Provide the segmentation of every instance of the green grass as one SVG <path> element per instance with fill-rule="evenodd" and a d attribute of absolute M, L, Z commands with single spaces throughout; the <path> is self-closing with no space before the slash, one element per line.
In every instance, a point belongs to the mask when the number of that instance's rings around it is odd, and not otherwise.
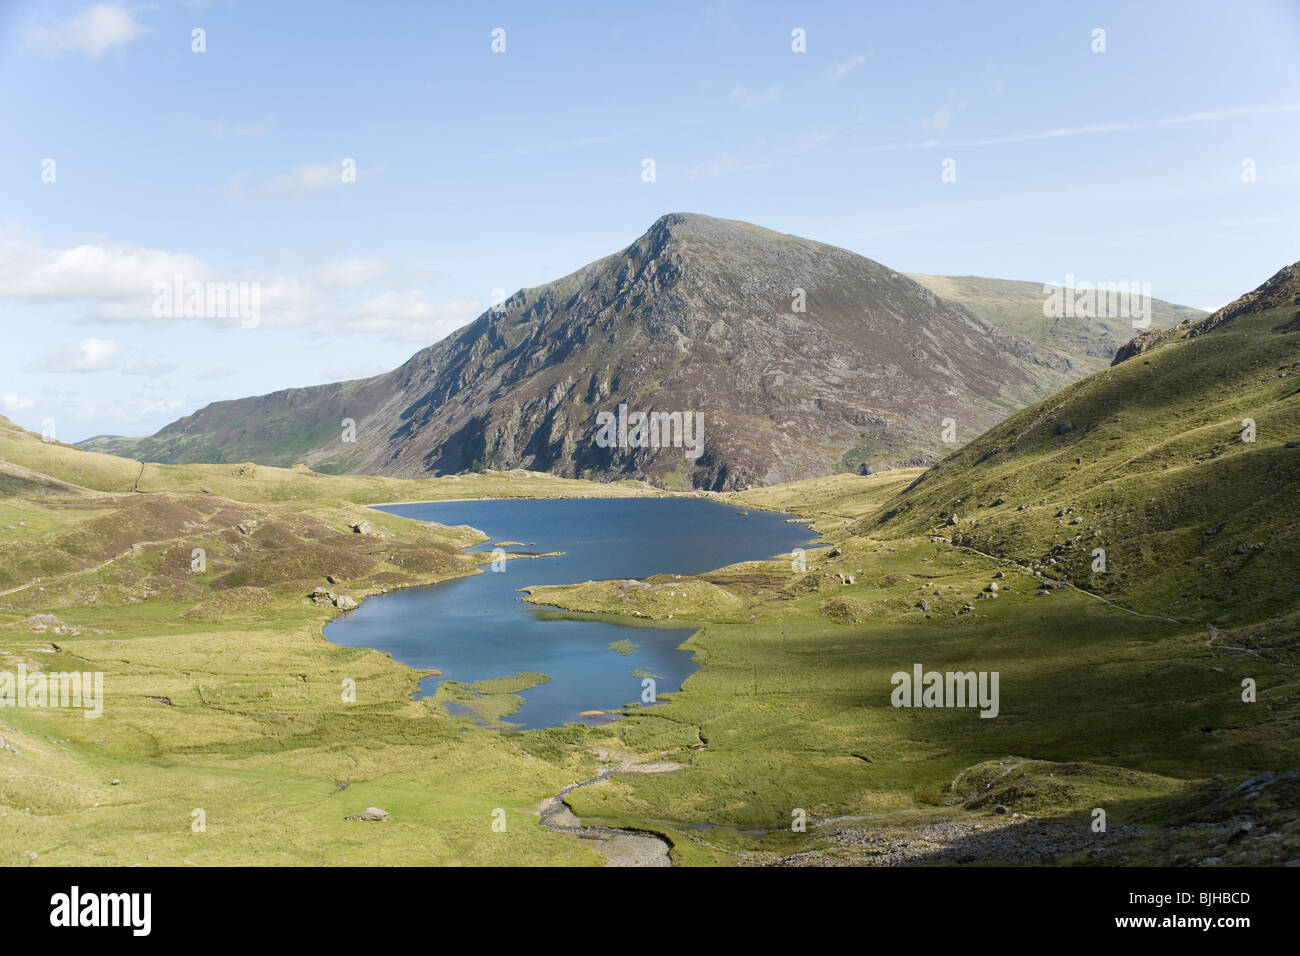
<path fill-rule="evenodd" d="M 1043 568 L 1045 572 L 1144 611 L 1228 628 L 1286 613 L 1300 605 L 1300 469 L 1300 449 L 1284 447 L 1300 438 L 1300 334 L 1267 331 L 1292 311 L 1284 309 L 1253 316 L 1210 334 L 1168 344 L 1082 381 L 1008 419 L 952 455 L 858 523 L 857 530 L 874 534 L 942 534 L 958 543 Z M 1106 549 L 1106 572 L 1093 572 L 1094 548 Z M 1242 442 L 1243 419 L 1256 421 L 1256 441 Z"/>
<path fill-rule="evenodd" d="M 1106 846 L 1110 862 L 1191 862 L 1233 854 L 1216 828 L 1250 809 L 1244 799 L 1221 797 L 1237 780 L 1300 763 L 1295 665 L 1300 498 L 1300 421 L 1298 333 L 1274 333 L 1278 312 L 1249 317 L 1206 336 L 1174 340 L 1018 413 L 928 471 L 830 477 L 715 497 L 735 506 L 792 510 L 824 536 L 802 556 L 744 563 L 704 574 L 527 589 L 550 616 L 583 615 L 644 626 L 697 628 L 686 644 L 701 665 L 680 690 L 609 725 L 512 732 L 508 717 L 543 675 L 525 673 L 467 685 L 444 681 L 434 699 L 411 699 L 421 674 L 378 652 L 329 644 L 320 630 L 337 609 L 309 598 L 317 586 L 354 598 L 477 571 L 463 547 L 484 536 L 365 510 L 365 502 L 449 497 L 632 494 L 646 489 L 505 473 L 414 481 L 317 475 L 302 469 L 148 465 L 135 495 L 139 464 L 43 442 L 13 428 L 0 428 L 9 481 L 0 500 L 0 590 L 19 589 L 0 597 L 0 669 L 103 670 L 108 701 L 102 719 L 60 709 L 0 709 L 0 780 L 0 862 L 155 864 L 599 864 L 589 844 L 538 826 L 541 800 L 620 761 L 673 761 L 686 769 L 660 774 L 617 774 L 568 798 L 581 818 L 666 834 L 683 866 L 755 862 L 812 850 L 849 863 L 867 859 L 833 835 L 840 820 L 906 841 L 928 822 L 999 826 L 995 806 L 1085 830 L 1093 808 L 1106 808 L 1111 828 L 1146 827 L 1146 834 Z M 920 663 L 926 670 L 998 672 L 1000 715 L 983 720 L 973 708 L 893 708 L 891 675 Z M 1254 804 L 1276 832 L 1267 861 L 1297 856 L 1295 829 L 1284 831 L 1286 801 L 1271 791 Z M 384 824 L 344 820 L 370 805 L 390 811 Z M 33 629 L 31 615 L 53 613 L 62 631 Z M 1243 417 L 1257 421 L 1257 443 L 1237 439 Z M 42 485 L 39 474 L 82 485 L 83 492 Z M 1107 572 L 1090 570 L 1095 546 L 1108 550 Z M 192 548 L 206 549 L 207 570 L 190 572 Z M 792 811 L 808 813 L 808 832 L 791 831 Z M 193 809 L 206 811 L 207 832 L 191 832 Z M 507 832 L 491 831 L 493 809 L 506 810 Z M 348 526 L 364 514 L 375 533 L 354 535 Z M 1257 682 L 1258 701 L 1242 701 L 1244 678 Z M 1098 862 L 1084 851 L 1066 862 Z"/>
<path fill-rule="evenodd" d="M 677 824 L 710 824 L 735 830 L 784 830 L 794 808 L 805 808 L 813 819 L 905 809 L 945 792 L 970 766 L 1008 754 L 1125 768 L 1160 777 L 1143 791 L 1172 792 L 1177 781 L 1294 763 L 1295 743 L 1266 726 L 1296 708 L 1282 699 L 1294 681 L 1275 664 L 1252 663 L 1251 671 L 1280 694 L 1273 707 L 1251 710 L 1237 700 L 1237 674 L 1214 671 L 1219 655 L 1205 648 L 1200 633 L 1123 613 L 1071 590 L 1039 598 L 1032 575 L 1010 575 L 997 601 L 973 601 L 1001 564 L 913 538 L 907 544 L 878 544 L 845 556 L 859 579 L 830 598 L 775 584 L 752 604 L 756 618 L 744 625 L 708 624 L 686 644 L 706 662 L 667 707 L 628 712 L 627 741 L 638 749 L 669 752 L 690 760 L 689 771 L 649 778 L 620 778 L 610 785 L 573 794 L 577 813 L 627 825 L 647 825 L 671 806 Z M 1000 671 L 1002 715 L 983 721 L 973 710 L 898 710 L 889 705 L 890 675 L 915 663 L 937 670 Z M 1033 810 L 1070 811 L 1091 800 L 1125 800 L 1136 783 L 1109 789 L 1104 774 L 1069 800 L 1047 800 Z M 978 605 L 973 615 L 924 614 L 911 605 L 938 589 Z M 867 619 L 848 627 L 830 623 L 820 612 L 824 602 L 848 596 L 868 610 Z M 769 572 L 777 578 L 789 570 L 775 564 Z"/>
<path fill-rule="evenodd" d="M 998 327 L 1017 334 L 1069 358 L 1075 367 L 1089 373 L 1100 371 L 1108 365 L 1115 351 L 1135 335 L 1131 320 L 1105 317 L 1087 318 L 1048 318 L 1043 315 L 1044 296 L 1042 283 L 994 279 L 972 276 L 910 275 L 912 279 L 944 298 L 965 306 L 977 315 Z M 1184 321 L 1194 321 L 1206 315 L 1201 310 L 1152 299 L 1151 329 L 1171 328 Z M 1050 281 L 1063 282 L 1064 276 Z"/>

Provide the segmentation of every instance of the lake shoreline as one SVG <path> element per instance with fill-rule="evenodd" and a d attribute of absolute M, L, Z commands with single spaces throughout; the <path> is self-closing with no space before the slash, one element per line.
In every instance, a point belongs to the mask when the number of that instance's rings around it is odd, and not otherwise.
<path fill-rule="evenodd" d="M 416 670 L 437 668 L 443 680 L 467 683 L 524 671 L 548 673 L 556 678 L 554 686 L 528 690 L 517 718 L 525 730 L 584 721 L 581 711 L 620 711 L 646 694 L 673 695 L 703 665 L 690 645 L 706 616 L 670 606 L 668 616 L 635 611 L 592 614 L 535 599 L 532 590 L 596 580 L 633 583 L 657 575 L 694 575 L 744 562 L 769 560 L 772 552 L 811 546 L 817 535 L 804 519 L 771 509 L 755 509 L 753 516 L 706 493 L 522 498 L 493 496 L 392 503 L 384 513 L 430 524 L 471 529 L 479 542 L 461 548 L 464 554 L 481 554 L 484 540 L 536 540 L 543 553 L 509 557 L 553 557 L 557 560 L 530 566 L 526 576 L 487 574 L 484 564 L 439 584 L 448 590 L 419 589 L 429 596 L 392 599 L 377 610 L 371 601 L 327 626 L 326 638 L 335 644 L 375 649 Z M 606 659 L 607 650 L 632 636 L 632 654 Z M 686 582 L 680 588 L 664 587 L 663 599 L 676 603 L 685 597 Z M 421 681 L 421 696 L 435 696 L 435 689 Z M 493 571 L 517 568 L 513 560 Z"/>

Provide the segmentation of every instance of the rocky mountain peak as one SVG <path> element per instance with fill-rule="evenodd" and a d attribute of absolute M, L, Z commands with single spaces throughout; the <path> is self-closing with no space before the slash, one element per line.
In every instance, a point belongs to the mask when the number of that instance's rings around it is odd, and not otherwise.
<path fill-rule="evenodd" d="M 945 452 L 942 422 L 954 419 L 962 436 L 974 436 L 1014 407 L 1055 391 L 1069 362 L 937 295 L 905 276 L 847 250 L 738 221 L 680 212 L 663 215 L 629 246 L 548 284 L 519 290 L 503 305 L 421 352 L 392 373 L 367 380 L 214 404 L 142 441 L 140 450 L 154 460 L 230 460 L 304 464 L 321 471 L 413 476 L 510 467 L 592 478 L 640 477 L 676 488 L 730 489 L 825 474 L 837 469 L 875 469 L 928 462 Z M 686 456 L 681 448 L 599 443 L 597 421 L 621 407 L 703 421 L 703 452 Z M 356 441 L 340 444 L 337 423 L 344 417 L 357 422 Z"/>

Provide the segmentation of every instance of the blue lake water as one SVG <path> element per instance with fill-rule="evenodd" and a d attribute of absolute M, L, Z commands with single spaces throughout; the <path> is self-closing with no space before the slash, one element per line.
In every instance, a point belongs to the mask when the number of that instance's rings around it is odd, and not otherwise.
<path fill-rule="evenodd" d="M 503 548 L 508 553 L 566 552 L 561 556 L 507 560 L 504 572 L 491 571 L 426 587 L 400 590 L 368 598 L 359 608 L 327 624 L 326 637 L 345 646 L 376 648 L 415 668 L 440 670 L 442 676 L 422 680 L 421 693 L 432 694 L 442 679 L 469 682 L 532 671 L 550 675 L 550 682 L 522 692 L 524 706 L 506 719 L 527 728 L 556 726 L 581 719 L 581 712 L 618 708 L 641 699 L 640 669 L 655 674 L 657 694 L 674 693 L 695 667 L 691 654 L 678 648 L 693 630 L 622 626 L 604 621 L 575 619 L 522 601 L 518 588 L 616 578 L 642 578 L 661 573 L 696 574 L 742 561 L 764 559 L 806 545 L 816 537 L 806 525 L 778 512 L 748 512 L 702 498 L 626 498 L 618 499 L 517 499 L 384 505 L 383 511 L 446 525 L 468 524 L 489 535 L 489 541 L 470 550 L 490 552 L 497 542 L 525 542 Z M 626 640 L 636 647 L 632 654 L 620 654 L 608 645 Z"/>

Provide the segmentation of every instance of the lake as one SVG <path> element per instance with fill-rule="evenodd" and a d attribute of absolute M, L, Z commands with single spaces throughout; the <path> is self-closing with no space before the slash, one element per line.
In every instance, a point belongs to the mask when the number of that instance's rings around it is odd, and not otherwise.
<path fill-rule="evenodd" d="M 395 591 L 366 599 L 358 609 L 328 623 L 324 632 L 330 640 L 346 646 L 376 648 L 417 669 L 437 669 L 442 675 L 421 680 L 421 693 L 431 695 L 444 678 L 466 683 L 525 672 L 547 673 L 552 681 L 521 692 L 525 704 L 505 720 L 526 728 L 552 727 L 579 720 L 581 712 L 614 709 L 641 699 L 641 674 L 654 674 L 657 694 L 674 693 L 696 667 L 691 654 L 678 648 L 694 630 L 623 626 L 599 620 L 582 620 L 523 602 L 519 588 L 617 578 L 642 578 L 661 573 L 695 574 L 743 561 L 768 558 L 811 543 L 815 534 L 783 513 L 744 510 L 699 498 L 617 498 L 613 499 L 515 499 L 417 503 L 382 506 L 381 510 L 418 520 L 450 525 L 468 524 L 486 533 L 490 541 L 469 550 L 490 552 L 498 542 L 523 542 L 503 547 L 507 553 L 565 552 L 562 556 L 509 559 L 503 572 L 490 571 L 429 586 Z"/>

